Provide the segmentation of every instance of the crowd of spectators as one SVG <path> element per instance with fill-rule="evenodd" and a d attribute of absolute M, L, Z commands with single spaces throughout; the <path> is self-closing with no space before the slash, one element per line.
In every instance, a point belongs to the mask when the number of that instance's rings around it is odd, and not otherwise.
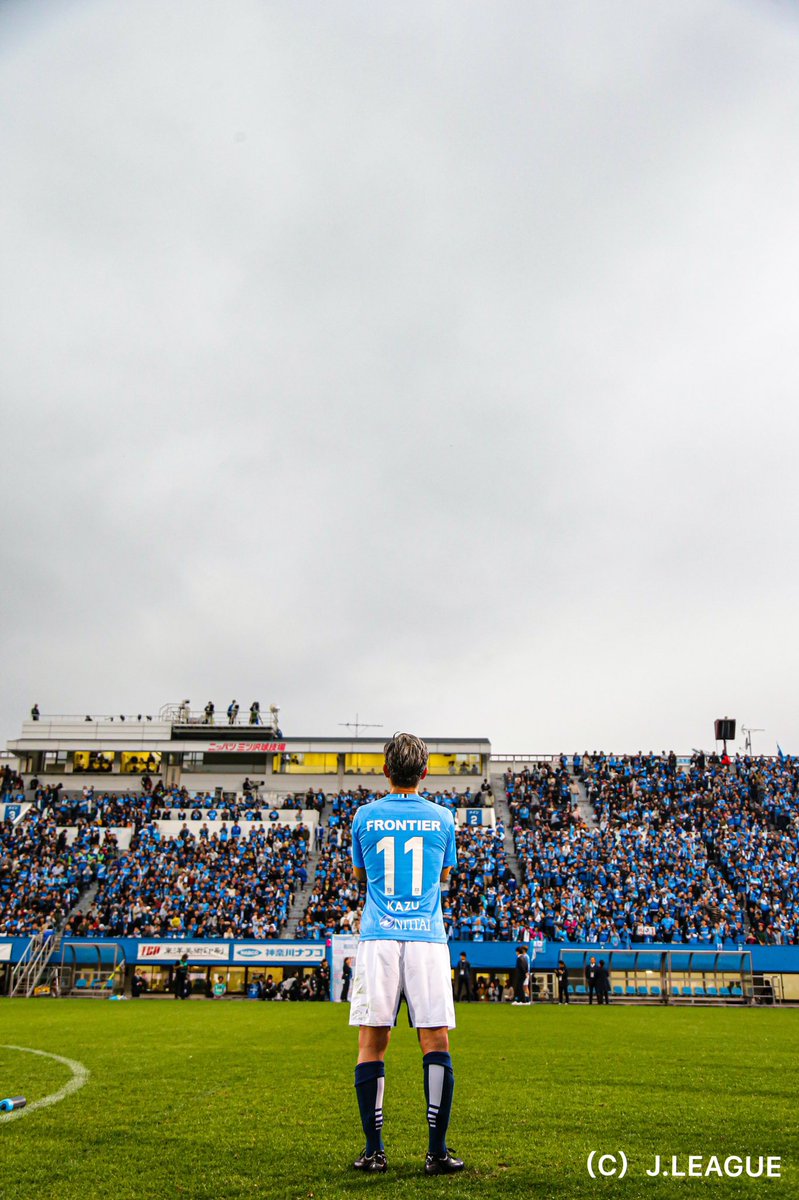
<path fill-rule="evenodd" d="M 745 908 L 752 936 L 761 942 L 791 944 L 799 943 L 799 856 L 796 851 L 799 832 L 799 762 L 781 756 L 776 759 L 737 758 L 728 764 L 695 761 L 687 775 L 686 787 L 695 789 L 706 811 L 707 839 L 714 856 Z"/>
<path fill-rule="evenodd" d="M 509 865 L 504 845 L 505 828 L 501 820 L 494 826 L 461 826 L 456 833 L 458 866 L 450 877 L 449 886 L 442 900 L 445 927 L 450 938 L 477 942 L 489 940 L 518 940 L 526 931 L 526 896 Z"/>
<path fill-rule="evenodd" d="M 709 945 L 799 941 L 799 857 L 797 853 L 799 766 L 784 756 L 772 760 L 697 754 L 689 761 L 679 762 L 674 752 L 660 754 L 574 756 L 570 772 L 564 757 L 559 764 L 533 764 L 524 771 L 506 776 L 516 850 L 530 894 L 530 927 L 552 938 L 619 944 L 635 941 L 683 941 Z M 598 825 L 590 826 L 578 813 L 571 777 L 582 776 Z"/>
<path fill-rule="evenodd" d="M 301 823 L 296 826 L 252 827 L 248 836 L 204 828 L 196 832 L 185 827 L 175 838 L 163 838 L 155 825 L 145 825 L 133 838 L 130 849 L 111 862 L 87 914 L 77 914 L 69 930 L 74 934 L 113 937 L 171 937 L 201 939 L 219 937 L 278 938 L 285 922 L 295 889 L 307 881 L 308 827 Z"/>
<path fill-rule="evenodd" d="M 354 814 L 358 807 L 375 799 L 382 793 L 362 787 L 358 787 L 333 793 L 327 793 L 320 789 L 309 788 L 306 792 L 294 794 L 295 803 L 301 804 L 305 810 L 317 812 L 320 826 L 326 821 L 331 828 L 340 827 L 349 829 Z"/>
<path fill-rule="evenodd" d="M 69 845 L 66 832 L 58 830 L 53 820 L 32 807 L 17 823 L 0 823 L 0 935 L 19 936 L 55 931 L 63 922 L 85 888 L 103 874 L 116 847 L 112 834 L 86 822 L 77 824 L 74 840 Z"/>
<path fill-rule="evenodd" d="M 293 800 L 296 805 L 317 812 L 321 821 L 327 813 L 328 824 L 349 826 L 357 808 L 386 794 L 387 786 L 372 788 L 361 786 L 328 794 L 322 789 L 309 788 L 306 792 L 295 793 Z M 481 786 L 474 791 L 469 787 L 462 791 L 447 788 L 434 790 L 424 786 L 420 790 L 421 796 L 454 811 L 458 808 L 479 807 L 492 807 L 495 801 L 489 782 L 485 779 Z"/>
<path fill-rule="evenodd" d="M 190 792 L 185 788 L 164 789 L 160 783 L 152 789 L 145 788 L 142 792 L 127 792 L 96 788 L 86 784 L 80 792 L 68 792 L 56 787 L 37 790 L 31 799 L 41 812 L 52 818 L 60 825 L 75 825 L 79 820 L 91 821 L 104 827 L 141 828 L 155 820 L 177 820 L 195 822 L 217 821 L 236 822 L 243 820 L 268 822 L 286 818 L 286 810 L 294 811 L 297 821 L 301 822 L 302 808 L 293 797 L 288 797 L 277 807 L 261 806 L 255 797 L 244 796 L 243 801 L 219 796 L 215 793 Z"/>
<path fill-rule="evenodd" d="M 614 760 L 588 756 L 579 765 L 600 824 L 591 828 L 580 815 L 565 760 L 557 766 L 535 766 L 506 781 L 513 813 L 516 850 L 530 891 L 530 927 L 553 939 L 619 944 L 635 941 L 693 941 L 706 944 L 745 940 L 742 908 L 703 836 L 703 813 L 694 806 L 682 808 L 679 820 L 671 820 L 659 805 L 652 808 L 651 791 L 646 801 L 638 802 L 639 783 L 658 761 L 657 778 L 677 780 L 676 764 L 655 758 Z"/>
<path fill-rule="evenodd" d="M 748 940 L 793 943 L 799 940 L 799 864 L 796 850 L 799 780 L 799 763 L 782 755 L 774 759 L 696 754 L 678 770 L 676 756 L 639 756 L 612 762 L 601 757 L 590 769 L 589 793 L 602 820 L 654 830 L 659 837 L 667 828 L 692 828 L 699 831 L 709 860 L 708 879 L 722 892 L 726 885 L 734 894 L 742 919 L 745 911 L 749 927 Z"/>
<path fill-rule="evenodd" d="M 522 940 L 535 930 L 550 939 L 622 945 L 637 941 L 693 942 L 710 946 L 754 941 L 799 944 L 799 759 L 694 754 L 690 761 L 666 753 L 619 756 L 596 753 L 531 764 L 504 777 L 519 878 L 509 864 L 502 819 L 493 826 L 461 826 L 458 831 L 459 866 L 443 896 L 444 924 L 454 940 Z M 0 825 L 0 934 L 26 934 L 59 927 L 89 883 L 100 884 L 90 911 L 71 920 L 70 931 L 97 936 L 276 937 L 282 933 L 294 893 L 307 897 L 295 936 L 320 940 L 332 933 L 358 932 L 363 895 L 349 868 L 353 812 L 385 793 L 362 785 L 330 794 L 314 788 L 286 799 L 297 818 L 289 827 L 277 823 L 286 811 L 260 807 L 251 786 L 241 800 L 169 787 L 145 775 L 140 792 L 124 793 L 85 786 L 80 793 L 24 781 L 6 766 L 0 778 L 5 799 L 33 799 L 33 807 L 15 824 Z M 469 795 L 448 789 L 422 793 L 448 808 L 494 804 L 486 783 Z M 309 829 L 302 821 L 303 810 L 318 813 L 317 862 L 308 880 Z M 177 837 L 162 837 L 154 822 L 167 817 L 185 822 Z M 118 854 L 112 830 L 131 828 L 131 848 Z M 578 805 L 578 780 L 582 782 L 594 821 Z M 240 821 L 262 821 L 245 836 Z M 74 840 L 60 831 L 75 828 Z"/>

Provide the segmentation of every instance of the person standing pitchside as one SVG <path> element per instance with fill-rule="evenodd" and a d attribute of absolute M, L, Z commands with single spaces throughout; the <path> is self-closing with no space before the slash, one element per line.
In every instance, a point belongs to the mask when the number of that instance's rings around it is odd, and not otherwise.
<path fill-rule="evenodd" d="M 450 1174 L 465 1166 L 445 1144 L 455 1086 L 447 1031 L 455 1027 L 450 961 L 441 905 L 440 884 L 457 864 L 454 817 L 448 810 L 417 795 L 418 786 L 427 774 L 428 749 L 424 742 L 411 734 L 397 733 L 384 747 L 385 763 L 382 770 L 391 783 L 391 793 L 358 809 L 352 823 L 352 856 L 355 879 L 368 884 L 354 974 L 349 1024 L 359 1027 L 358 1061 L 355 1070 L 355 1086 L 366 1145 L 353 1167 L 368 1172 L 385 1172 L 388 1164 L 382 1137 L 386 1051 L 404 993 L 422 1051 L 429 1140 L 424 1169 L 426 1175 Z"/>

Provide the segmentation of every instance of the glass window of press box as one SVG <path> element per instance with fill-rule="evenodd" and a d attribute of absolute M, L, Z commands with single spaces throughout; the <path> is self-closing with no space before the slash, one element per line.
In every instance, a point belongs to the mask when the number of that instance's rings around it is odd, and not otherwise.
<path fill-rule="evenodd" d="M 381 774 L 385 759 L 382 753 L 347 753 L 345 757 L 345 765 L 344 769 L 346 774 Z"/>
<path fill-rule="evenodd" d="M 475 776 L 481 773 L 481 754 L 442 754 L 434 753 L 429 756 L 427 773 L 431 776 Z M 379 775 L 383 773 L 384 755 L 380 753 L 351 753 L 345 755 L 345 774 L 372 774 Z"/>
<path fill-rule="evenodd" d="M 338 755 L 334 753 L 316 753 L 290 753 L 278 754 L 274 755 L 273 768 L 274 773 L 287 774 L 338 774 Z"/>
<path fill-rule="evenodd" d="M 67 766 L 68 756 L 68 751 L 57 750 L 59 751 L 44 751 L 42 755 L 42 772 L 64 772 Z"/>
<path fill-rule="evenodd" d="M 84 751 L 75 751 L 73 758 L 73 772 L 106 773 L 111 773 L 116 756 L 114 752 Z"/>
<path fill-rule="evenodd" d="M 248 753 L 218 752 L 205 751 L 200 758 L 187 755 L 183 755 L 183 765 L 185 769 L 207 772 L 218 772 L 228 774 L 232 771 L 240 772 L 242 778 L 246 775 L 263 775 L 266 769 L 267 759 L 266 753 Z"/>
<path fill-rule="evenodd" d="M 159 772 L 161 768 L 161 753 L 147 752 L 121 752 L 121 772 L 125 774 L 137 774 L 141 775 Z"/>
<path fill-rule="evenodd" d="M 431 754 L 428 761 L 428 774 L 433 775 L 448 775 L 452 776 L 479 775 L 481 771 L 481 754 L 472 754 Z"/>

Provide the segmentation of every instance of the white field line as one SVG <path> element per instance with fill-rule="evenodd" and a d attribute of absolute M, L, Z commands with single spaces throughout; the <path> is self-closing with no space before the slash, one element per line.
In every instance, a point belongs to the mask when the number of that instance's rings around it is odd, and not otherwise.
<path fill-rule="evenodd" d="M 90 1071 L 78 1061 L 32 1048 L 10 1045 L 5 1045 L 0 1048 L 13 1051 L 28 1053 L 51 1059 L 68 1067 L 72 1073 L 70 1080 L 59 1090 L 29 1104 L 25 1108 L 9 1113 L 0 1113 L 0 1123 L 11 1121 L 21 1118 L 37 1110 L 57 1103 L 81 1088 L 87 1083 L 90 1077 Z"/>

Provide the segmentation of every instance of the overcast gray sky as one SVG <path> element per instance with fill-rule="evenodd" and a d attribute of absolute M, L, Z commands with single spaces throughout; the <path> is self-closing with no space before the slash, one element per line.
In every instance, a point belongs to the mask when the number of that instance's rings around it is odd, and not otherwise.
<path fill-rule="evenodd" d="M 208 2 L 24 2 L 0 8 L 0 126 L 3 637 L 0 734 L 13 737 L 34 699 L 45 713 L 153 712 L 167 700 L 280 703 L 284 733 L 330 735 L 353 717 L 437 736 L 489 736 L 497 752 L 710 745 L 716 715 L 763 728 L 754 749 L 799 749 L 796 616 L 798 595 L 796 446 L 799 421 L 799 19 L 795 5 L 765 0 L 557 3 Z"/>

